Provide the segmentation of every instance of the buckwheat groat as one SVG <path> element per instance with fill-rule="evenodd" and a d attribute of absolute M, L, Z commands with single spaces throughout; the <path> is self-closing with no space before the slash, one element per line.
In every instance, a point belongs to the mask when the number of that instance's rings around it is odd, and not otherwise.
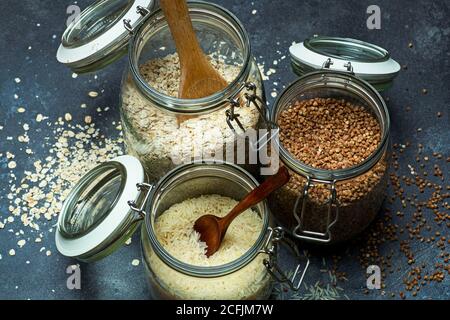
<path fill-rule="evenodd" d="M 343 169 L 356 165 L 364 160 L 375 151 L 379 144 L 381 138 L 380 127 L 375 117 L 364 108 L 342 100 L 316 98 L 297 102 L 289 109 L 282 113 L 279 122 L 281 130 L 280 135 L 280 140 L 285 148 L 300 161 L 315 168 L 331 170 Z"/>

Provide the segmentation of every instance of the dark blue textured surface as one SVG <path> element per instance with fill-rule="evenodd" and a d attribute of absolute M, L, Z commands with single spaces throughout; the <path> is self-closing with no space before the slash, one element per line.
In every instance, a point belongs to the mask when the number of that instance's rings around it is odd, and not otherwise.
<path fill-rule="evenodd" d="M 277 71 L 266 84 L 269 101 L 273 82 L 279 82 L 278 89 L 294 80 L 287 57 L 274 67 L 272 61 L 288 54 L 287 49 L 294 40 L 298 42 L 314 34 L 350 37 L 372 42 L 389 50 L 395 59 L 407 67 L 397 78 L 392 89 L 383 94 L 389 101 L 392 123 L 392 141 L 399 143 L 410 142 L 413 147 L 422 142 L 425 153 L 440 152 L 447 158 L 450 154 L 449 98 L 450 66 L 449 40 L 450 30 L 448 19 L 450 13 L 448 1 L 377 1 L 382 13 L 382 30 L 368 30 L 366 26 L 366 9 L 373 1 L 357 0 L 346 1 L 318 0 L 248 1 L 216 1 L 236 14 L 249 32 L 254 54 L 259 62 L 266 62 L 266 69 L 273 66 Z M 0 132 L 0 204 L 0 222 L 8 216 L 8 201 L 6 195 L 12 182 L 5 155 L 6 150 L 16 154 L 17 168 L 13 170 L 19 180 L 25 170 L 32 168 L 34 161 L 47 156 L 43 138 L 52 136 L 52 129 L 34 121 L 38 113 L 49 115 L 52 122 L 69 111 L 79 124 L 87 113 L 96 116 L 95 108 L 109 106 L 110 110 L 96 123 L 106 135 L 117 135 L 111 121 L 120 119 L 117 106 L 121 75 L 126 65 L 125 59 L 97 73 L 98 79 L 91 75 L 72 78 L 72 72 L 56 62 L 55 55 L 67 18 L 66 9 L 70 1 L 1 0 L 0 7 L 3 22 L 0 37 L 0 126 L 4 127 Z M 41 223 L 44 243 L 36 244 L 31 241 L 22 249 L 17 248 L 17 237 L 7 229 L 29 231 L 18 221 L 0 230 L 0 298 L 29 299 L 143 299 L 148 297 L 142 266 L 133 267 L 130 262 L 140 256 L 138 235 L 134 236 L 131 245 L 121 249 L 113 255 L 97 263 L 82 266 L 82 291 L 66 289 L 66 267 L 75 262 L 58 254 L 54 242 L 54 234 L 48 231 L 55 222 Z M 333 249 L 343 257 L 339 263 L 339 271 L 346 271 L 348 280 L 339 282 L 348 298 L 390 298 L 379 291 L 364 295 L 365 271 L 357 262 L 358 246 L 348 244 L 343 248 Z M 401 269 L 383 279 L 388 292 L 404 291 L 402 279 L 410 269 L 405 256 L 400 253 L 398 242 L 383 245 L 382 252 L 394 251 L 393 263 Z M 334 252 L 329 250 L 321 254 L 316 253 L 305 281 L 309 286 L 322 279 L 326 285 L 327 276 L 319 271 L 322 267 L 322 254 L 327 264 L 331 263 Z M 423 287 L 416 298 L 450 299 L 450 277 L 448 273 L 443 282 Z M 417 255 L 417 264 L 433 265 L 438 259 L 438 249 L 434 245 L 414 243 L 412 249 Z M 30 125 L 30 136 L 35 155 L 27 156 L 16 138 L 25 122 Z M 405 164 L 414 162 L 415 152 L 409 152 L 402 157 L 403 174 L 408 174 L 408 169 Z M 394 218 L 394 222 L 404 226 L 413 211 L 407 208 L 403 219 Z M 89 100 L 85 94 L 90 90 L 104 91 L 96 100 Z M 433 226 L 444 235 L 449 236 L 449 228 Z M 42 245 L 53 252 L 50 257 L 39 251 Z M 399 203 L 385 205 L 393 212 L 399 210 Z M 81 0 L 77 3 L 83 9 L 91 1 Z M 16 113 L 19 106 L 25 106 L 27 113 Z M 10 257 L 7 251 L 16 248 L 16 256 Z M 432 222 L 432 212 L 424 212 L 426 218 Z M 79 109 L 82 103 L 88 103 L 88 109 Z M 436 112 L 442 112 L 442 118 L 436 118 Z M 426 96 L 421 92 L 424 87 L 428 90 Z M 411 107 L 411 112 L 405 112 L 406 105 Z M 18 84 L 13 80 L 17 77 L 22 81 Z M 441 168 L 449 171 L 448 163 Z"/>

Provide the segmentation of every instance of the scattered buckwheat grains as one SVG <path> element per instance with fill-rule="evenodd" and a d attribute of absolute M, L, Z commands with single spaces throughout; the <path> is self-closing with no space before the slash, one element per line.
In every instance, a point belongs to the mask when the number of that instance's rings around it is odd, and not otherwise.
<path fill-rule="evenodd" d="M 217 152 L 225 152 L 225 146 L 234 144 L 235 136 L 227 124 L 224 109 L 197 116 L 182 122 L 179 126 L 176 115 L 159 110 L 138 92 L 131 79 L 127 79 L 124 85 L 122 96 L 123 102 L 123 124 L 128 152 L 140 158 L 152 180 L 156 180 L 175 166 L 174 155 L 178 157 L 177 161 L 194 158 L 196 152 L 202 151 L 206 154 L 213 154 Z M 179 63 L 177 54 L 170 54 L 162 58 L 151 60 L 140 66 L 140 73 L 155 90 L 169 96 L 177 96 L 179 87 L 180 75 Z M 256 129 L 259 121 L 259 114 L 254 106 L 239 108 L 239 119 L 246 129 L 251 128 Z M 235 79 L 240 71 L 240 67 L 226 64 L 221 60 L 210 58 L 212 64 L 229 83 Z"/>
<path fill-rule="evenodd" d="M 421 143 L 412 148 L 410 142 L 393 144 L 393 153 L 389 158 L 392 164 L 389 176 L 390 192 L 379 218 L 366 230 L 349 244 L 354 248 L 361 267 L 361 272 L 366 272 L 366 268 L 371 265 L 378 265 L 381 270 L 381 290 L 362 290 L 367 295 L 378 295 L 394 299 L 402 299 L 418 297 L 421 290 L 425 287 L 432 285 L 448 286 L 448 279 L 450 275 L 450 241 L 449 237 L 450 219 L 450 188 L 448 177 L 450 157 L 437 152 L 424 152 L 427 148 Z M 347 281 L 346 273 L 337 271 L 343 263 L 354 257 L 337 249 L 332 257 L 334 262 L 330 275 L 336 275 L 335 279 Z M 297 157 L 302 157 L 312 165 L 322 160 L 309 159 L 304 155 L 297 153 Z M 330 298 L 330 287 L 321 288 L 320 292 L 327 292 L 326 299 Z M 411 163 L 405 162 L 408 157 L 416 160 Z M 339 220 L 346 213 L 341 211 Z M 326 156 L 335 156 L 332 152 Z M 371 170 L 377 170 L 378 165 Z M 305 298 L 301 293 L 299 298 Z M 331 285 L 339 288 L 335 283 Z"/>
<path fill-rule="evenodd" d="M 415 149 L 407 142 L 403 144 L 394 143 L 392 157 L 393 169 L 390 175 L 390 183 L 392 190 L 392 194 L 388 199 L 388 203 L 382 217 L 376 221 L 371 228 L 355 241 L 361 247 L 359 258 L 362 267 L 366 268 L 370 265 L 378 265 L 381 270 L 382 279 L 393 277 L 397 280 L 397 285 L 386 286 L 382 284 L 383 293 L 391 298 L 399 298 L 403 299 L 416 297 L 423 287 L 439 283 L 444 286 L 448 285 L 448 278 L 450 274 L 450 239 L 448 235 L 450 226 L 450 186 L 448 182 L 448 168 L 450 164 L 450 157 L 445 158 L 441 153 L 434 152 L 426 155 L 423 145 L 419 143 Z M 415 159 L 413 163 L 405 163 L 404 154 Z M 385 247 L 390 247 L 391 251 L 386 254 Z M 389 208 L 400 207 L 398 212 Z M 369 290 L 365 290 L 365 294 L 370 294 Z"/>
<path fill-rule="evenodd" d="M 316 98 L 296 102 L 281 113 L 278 122 L 280 129 L 280 141 L 284 148 L 298 160 L 312 167 L 329 170 L 345 169 L 361 163 L 377 149 L 380 143 L 381 135 L 380 125 L 375 117 L 363 107 L 343 100 Z M 373 219 L 377 213 L 383 200 L 387 181 L 387 170 L 386 155 L 378 163 L 364 174 L 351 179 L 337 183 L 336 187 L 339 204 L 339 218 L 333 229 L 333 241 L 337 242 L 348 239 L 363 230 Z M 295 201 L 302 192 L 307 179 L 291 171 L 291 178 L 287 185 L 282 188 L 272 196 L 272 207 L 274 212 L 278 212 L 281 221 L 292 229 L 297 225 L 293 212 Z M 329 186 L 322 184 L 317 184 L 309 189 L 309 200 L 304 221 L 309 230 L 324 231 L 326 218 L 328 211 L 327 201 L 330 196 Z"/>

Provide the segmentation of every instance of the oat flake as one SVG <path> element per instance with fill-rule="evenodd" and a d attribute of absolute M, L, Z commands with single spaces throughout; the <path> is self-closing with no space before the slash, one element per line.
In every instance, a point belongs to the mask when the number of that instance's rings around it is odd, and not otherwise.
<path fill-rule="evenodd" d="M 141 262 L 137 259 L 133 259 L 135 260 L 132 260 L 132 265 L 134 266 L 138 266 L 140 263 Z"/>

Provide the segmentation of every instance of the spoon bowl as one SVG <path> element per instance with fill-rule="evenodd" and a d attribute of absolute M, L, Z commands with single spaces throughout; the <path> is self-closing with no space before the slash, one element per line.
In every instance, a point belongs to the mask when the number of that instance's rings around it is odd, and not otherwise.
<path fill-rule="evenodd" d="M 274 191 L 285 185 L 289 181 L 290 177 L 288 170 L 283 165 L 276 174 L 268 178 L 264 182 L 249 193 L 225 216 L 221 218 L 210 214 L 204 215 L 197 219 L 194 224 L 194 230 L 200 234 L 200 241 L 204 242 L 207 246 L 206 256 L 209 257 L 215 253 L 219 248 L 229 226 L 234 219 L 241 213 L 265 199 Z"/>
<path fill-rule="evenodd" d="M 219 249 L 223 237 L 222 234 L 222 230 L 220 224 L 221 218 L 210 214 L 208 214 L 201 217 L 195 222 L 194 226 L 194 230 L 200 234 L 200 241 L 207 243 L 207 249 L 206 254 L 208 257 L 210 256 Z"/>

